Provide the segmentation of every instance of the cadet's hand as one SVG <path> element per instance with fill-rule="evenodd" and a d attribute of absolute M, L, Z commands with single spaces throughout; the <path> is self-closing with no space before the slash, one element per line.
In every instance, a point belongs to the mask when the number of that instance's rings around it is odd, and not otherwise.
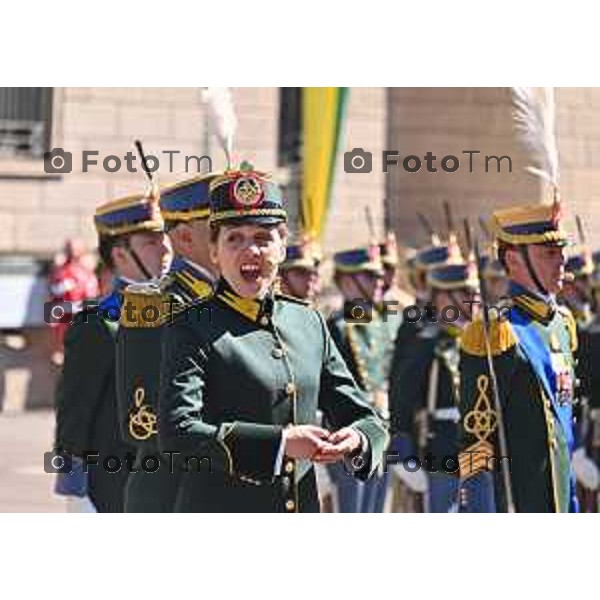
<path fill-rule="evenodd" d="M 328 431 L 320 427 L 312 425 L 298 425 L 289 427 L 285 431 L 285 455 L 290 458 L 303 459 L 310 459 L 320 451 L 328 446 L 327 441 L 330 435 Z"/>
<path fill-rule="evenodd" d="M 345 427 L 331 434 L 327 440 L 328 444 L 317 453 L 312 459 L 316 462 L 327 463 L 341 461 L 345 455 L 353 452 L 359 449 L 361 445 L 361 439 L 360 435 L 356 429 L 352 427 Z"/>

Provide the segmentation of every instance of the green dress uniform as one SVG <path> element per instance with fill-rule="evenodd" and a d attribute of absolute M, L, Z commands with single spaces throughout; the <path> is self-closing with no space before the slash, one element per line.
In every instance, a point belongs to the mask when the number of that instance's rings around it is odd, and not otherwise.
<path fill-rule="evenodd" d="M 392 312 L 383 314 L 381 308 L 375 305 L 371 306 L 368 301 L 362 306 L 360 298 L 358 304 L 354 305 L 352 300 L 346 301 L 342 310 L 334 312 L 327 321 L 331 334 L 357 383 L 372 399 L 374 408 L 385 421 L 388 417 L 387 396 L 388 380 L 394 341 L 402 317 Z M 382 278 L 383 270 L 379 247 L 375 245 L 365 248 L 359 248 L 335 253 L 334 260 L 336 273 L 353 274 L 363 272 L 373 273 Z M 379 392 L 383 392 L 385 403 L 379 405 L 375 400 Z"/>
<path fill-rule="evenodd" d="M 373 409 L 387 425 L 388 419 L 388 380 L 394 340 L 401 318 L 397 313 L 383 314 L 381 308 L 359 299 L 356 305 L 353 300 L 347 300 L 342 311 L 334 312 L 327 321 L 331 335 L 355 380 L 364 392 Z M 338 508 L 340 512 L 382 512 L 387 488 L 387 473 L 371 478 L 366 484 L 351 478 L 339 464 L 329 465 L 329 473 L 337 488 Z M 338 252 L 333 256 L 336 274 L 370 273 L 374 276 L 384 279 L 379 245 L 372 246 Z"/>
<path fill-rule="evenodd" d="M 510 305 L 497 319 L 492 312 L 487 336 L 484 322 L 476 319 L 463 334 L 461 365 L 461 440 L 460 470 L 464 484 L 463 501 L 468 502 L 469 484 L 487 470 L 494 473 L 497 507 L 500 511 L 509 509 L 500 460 L 509 468 L 509 479 L 515 510 L 519 512 L 556 512 L 577 511 L 571 462 L 574 439 L 572 410 L 575 378 L 573 353 L 577 345 L 575 322 L 568 309 L 558 306 L 553 297 L 528 290 L 511 281 L 509 289 Z M 509 244 L 520 249 L 527 261 L 527 249 L 522 247 L 531 244 L 565 244 L 567 237 L 559 227 L 558 207 L 541 204 L 507 209 L 494 213 L 493 228 L 501 244 Z M 500 407 L 495 406 L 486 340 L 487 338 L 498 385 Z M 499 426 L 505 431 L 507 457 L 503 456 L 499 444 Z M 534 268 L 529 264 L 533 282 L 536 278 Z"/>
<path fill-rule="evenodd" d="M 424 328 L 417 334 L 412 347 L 410 359 L 406 360 L 398 374 L 398 379 L 392 382 L 390 403 L 391 435 L 401 434 L 411 437 L 412 447 L 417 448 L 421 457 L 429 453 L 436 457 L 438 463 L 434 467 L 437 472 L 442 470 L 441 462 L 444 457 L 457 457 L 457 443 L 454 423 L 458 422 L 458 387 L 459 377 L 458 368 L 460 347 L 458 330 L 448 329 L 433 324 Z"/>
<path fill-rule="evenodd" d="M 405 358 L 410 358 L 412 345 L 416 337 L 427 324 L 425 309 L 428 298 L 422 297 L 417 299 L 415 306 L 405 308 L 406 316 L 411 318 L 404 318 L 400 325 L 395 338 L 394 349 L 391 365 L 390 379 L 396 379 L 398 371 L 402 368 L 402 363 Z M 446 264 L 459 264 L 463 261 L 460 249 L 454 236 L 450 236 L 448 243 L 440 244 L 436 237 L 433 244 L 420 249 L 411 262 L 412 274 L 413 279 L 422 281 L 422 286 L 426 286 L 427 274 L 433 268 Z"/>
<path fill-rule="evenodd" d="M 263 299 L 239 298 L 222 278 L 216 292 L 210 299 L 189 308 L 177 317 L 165 333 L 159 397 L 159 438 L 163 452 L 177 453 L 178 464 L 184 470 L 177 510 L 192 512 L 294 512 L 319 511 L 319 505 L 313 466 L 309 460 L 294 460 L 283 456 L 283 431 L 290 424 L 317 424 L 317 409 L 321 409 L 334 428 L 353 426 L 361 433 L 363 447 L 352 463 L 358 477 L 368 477 L 380 462 L 387 438 L 383 425 L 365 401 L 330 336 L 322 316 L 298 300 L 268 293 Z M 239 171 L 230 171 L 211 183 L 211 221 L 216 227 L 223 223 L 250 223 L 272 225 L 285 221 L 280 188 L 264 175 L 243 164 Z M 210 328 L 195 316 L 196 309 L 210 309 Z"/>
<path fill-rule="evenodd" d="M 117 376 L 121 430 L 124 441 L 136 448 L 136 460 L 126 486 L 125 512 L 173 512 L 176 502 L 180 477 L 169 456 L 161 454 L 158 443 L 157 398 L 163 334 L 173 314 L 189 303 L 207 298 L 212 294 L 215 282 L 210 272 L 182 256 L 175 256 L 168 274 L 161 281 L 129 286 L 124 293 L 124 304 L 131 310 L 125 310 L 118 336 L 117 355 Z M 215 174 L 210 174 L 191 178 L 161 190 L 159 205 L 167 230 L 179 224 L 208 218 L 209 185 Z"/>
<path fill-rule="evenodd" d="M 578 371 L 581 377 L 582 394 L 586 396 L 587 400 L 586 415 L 585 413 L 586 426 L 583 432 L 582 442 L 585 444 L 587 453 L 594 461 L 600 467 L 600 370 L 596 367 L 600 362 L 600 317 L 596 316 L 590 325 L 586 330 L 586 334 L 581 341 L 586 345 L 581 348 L 581 356 Z"/>
<path fill-rule="evenodd" d="M 56 396 L 56 446 L 78 458 L 83 458 L 85 453 L 97 454 L 98 465 L 90 467 L 87 477 L 88 494 L 98 512 L 124 512 L 124 488 L 127 480 L 126 455 L 134 449 L 120 437 L 119 430 L 115 368 L 115 352 L 123 289 L 126 283 L 118 279 L 112 294 L 100 301 L 99 305 L 79 314 L 70 328 L 65 340 L 65 361 Z M 98 208 L 95 218 L 96 228 L 100 236 L 116 237 L 144 231 L 162 231 L 163 223 L 157 212 L 154 199 L 139 194 L 108 203 Z M 121 464 L 119 471 L 112 472 L 113 463 L 105 469 L 104 462 L 110 456 L 117 457 Z"/>
<path fill-rule="evenodd" d="M 585 297 L 585 292 L 577 298 L 565 299 L 565 303 L 570 309 L 577 323 L 578 345 L 576 356 L 576 372 L 579 385 L 579 402 L 575 405 L 574 410 L 577 426 L 578 453 L 583 460 L 593 462 L 585 469 L 579 469 L 574 460 L 574 468 L 577 479 L 577 491 L 582 512 L 599 512 L 598 486 L 594 481 L 594 470 L 596 475 L 600 466 L 600 380 L 595 367 L 600 356 L 600 322 L 598 316 L 593 314 L 591 307 L 597 294 L 598 280 L 592 257 L 587 248 L 582 248 L 580 252 L 571 256 L 568 260 L 564 270 L 576 280 L 587 284 L 589 291 L 589 297 Z"/>
<path fill-rule="evenodd" d="M 600 467 L 600 370 L 596 368 L 600 360 L 600 313 L 598 309 L 598 298 L 600 294 L 600 273 L 596 270 L 591 277 L 591 284 L 596 310 L 594 317 L 587 327 L 579 332 L 578 364 L 577 372 L 580 379 L 582 396 L 586 398 L 587 404 L 584 416 L 586 422 L 583 431 L 582 441 L 585 445 L 588 453 Z"/>
<path fill-rule="evenodd" d="M 460 377 L 459 373 L 461 325 L 452 323 L 442 323 L 439 315 L 438 322 L 426 325 L 418 332 L 411 346 L 410 355 L 401 364 L 394 379 L 390 383 L 390 403 L 391 431 L 400 459 L 405 460 L 416 453 L 428 478 L 427 512 L 455 512 L 458 508 L 457 500 L 458 496 L 459 407 Z M 475 265 L 470 263 L 436 266 L 428 272 L 427 279 L 431 291 L 447 291 L 451 296 L 455 290 L 467 290 L 474 292 L 480 288 Z M 454 305 L 460 309 L 460 305 L 455 300 Z"/>

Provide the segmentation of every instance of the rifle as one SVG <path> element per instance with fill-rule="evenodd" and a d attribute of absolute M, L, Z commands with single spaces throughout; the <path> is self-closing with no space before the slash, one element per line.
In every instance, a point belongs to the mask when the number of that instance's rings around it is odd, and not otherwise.
<path fill-rule="evenodd" d="M 153 173 L 149 169 L 146 159 L 146 156 L 143 150 L 142 144 L 141 140 L 135 140 L 134 143 L 140 157 L 143 169 L 148 179 L 150 184 L 154 183 Z"/>
<path fill-rule="evenodd" d="M 576 221 L 578 233 L 579 241 L 581 245 L 581 246 L 585 246 L 587 242 L 585 232 L 581 218 L 579 215 L 576 215 Z"/>
<path fill-rule="evenodd" d="M 437 235 L 434 230 L 426 216 L 420 212 L 416 212 L 417 216 L 421 224 L 429 236 L 433 244 L 439 241 Z"/>
<path fill-rule="evenodd" d="M 448 237 L 455 233 L 454 221 L 453 216 L 451 209 L 450 203 L 446 200 L 444 200 L 443 203 L 444 210 L 447 228 Z"/>

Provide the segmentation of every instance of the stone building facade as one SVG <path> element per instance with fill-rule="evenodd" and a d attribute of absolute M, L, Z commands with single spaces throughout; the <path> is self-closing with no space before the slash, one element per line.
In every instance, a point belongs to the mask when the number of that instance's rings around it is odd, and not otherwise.
<path fill-rule="evenodd" d="M 53 93 L 51 147 L 61 147 L 73 154 L 73 172 L 54 176 L 44 174 L 42 160 L 4 158 L 0 151 L 0 253 L 22 253 L 50 257 L 67 237 L 81 237 L 91 246 L 95 241 L 92 218 L 96 204 L 140 189 L 145 183 L 143 173 L 128 173 L 124 159 L 119 172 L 107 173 L 101 167 L 102 159 L 112 154 L 122 158 L 129 151 L 134 152 L 133 140 L 142 139 L 147 152 L 156 152 L 161 162 L 160 181 L 166 183 L 184 178 L 186 174 L 184 156 L 211 156 L 214 169 L 223 165 L 221 154 L 207 128 L 204 106 L 199 88 L 54 88 Z M 234 157 L 248 159 L 285 180 L 288 176 L 281 168 L 277 157 L 278 140 L 279 88 L 231 88 L 238 122 Z M 377 217 L 382 213 L 383 176 L 374 174 L 368 179 L 347 175 L 342 171 L 339 175 L 326 243 L 350 243 L 361 232 L 348 232 L 366 203 L 373 205 Z M 358 88 L 351 91 L 348 113 L 347 144 L 368 146 L 379 153 L 385 141 L 386 92 L 381 88 Z M 90 165 L 87 173 L 82 171 L 82 150 L 97 150 L 98 165 Z M 190 174 L 197 168 L 197 161 L 189 160 L 187 167 Z M 174 149 L 181 154 L 163 154 Z M 173 162 L 173 170 L 169 169 L 170 156 Z M 203 161 L 201 168 L 205 171 L 207 163 Z"/>
<path fill-rule="evenodd" d="M 442 200 L 450 201 L 457 218 L 487 216 L 494 205 L 539 198 L 542 190 L 535 180 L 522 169 L 527 161 L 515 139 L 511 119 L 510 88 L 351 88 L 332 201 L 323 241 L 325 253 L 367 242 L 370 237 L 365 208 L 369 207 L 378 236 L 387 226 L 395 230 L 402 245 L 415 246 L 427 239 L 416 217 L 417 210 L 426 213 L 436 228 L 444 231 Z M 10 125 L 0 103 L 0 278 L 3 257 L 21 255 L 49 260 L 68 237 L 80 237 L 92 248 L 96 241 L 91 217 L 97 204 L 140 189 L 145 183 L 143 173 L 128 173 L 124 161 L 119 172 L 109 173 L 100 168 L 102 160 L 109 155 L 123 156 L 134 149 L 133 140 L 142 138 L 146 151 L 157 152 L 161 159 L 160 182 L 166 183 L 187 177 L 182 156 L 211 155 L 214 169 L 222 166 L 220 152 L 208 131 L 205 109 L 199 88 L 53 88 L 45 117 L 48 127 L 44 139 L 48 147 L 61 147 L 73 154 L 73 171 L 65 174 L 45 174 L 39 148 L 35 156 L 12 151 L 1 143 Z M 573 214 L 582 215 L 592 244 L 600 246 L 600 231 L 593 227 L 600 177 L 600 116 L 600 88 L 560 88 L 556 89 L 557 127 L 562 173 L 562 193 Z M 291 213 L 296 215 L 298 165 L 284 165 L 279 154 L 281 109 L 279 88 L 231 88 L 238 121 L 234 159 L 245 158 L 274 173 L 290 189 Z M 54 374 L 46 362 L 46 335 L 39 328 L 29 332 L 30 345 L 20 352 L 0 346 L 0 405 L 16 407 L 47 404 Z M 411 174 L 399 166 L 390 166 L 388 174 L 382 170 L 382 151 L 396 150 L 401 160 L 408 155 L 423 157 L 430 151 L 440 161 L 444 155 L 458 155 L 462 167 L 454 173 L 421 171 Z M 345 173 L 343 153 L 359 147 L 373 154 L 373 170 L 369 173 Z M 485 173 L 484 156 L 511 156 L 512 173 L 503 165 L 499 174 L 493 163 Z M 98 162 L 87 173 L 82 170 L 82 150 L 96 150 Z M 468 150 L 475 150 L 473 173 L 468 169 Z M 167 150 L 178 150 L 169 173 Z M 188 162 L 189 172 L 197 168 L 193 161 Z"/>
<path fill-rule="evenodd" d="M 416 209 L 427 214 L 437 229 L 444 231 L 445 225 L 442 208 L 443 199 L 450 202 L 457 217 L 469 217 L 473 222 L 480 216 L 487 218 L 494 206 L 539 199 L 546 192 L 536 179 L 523 169 L 529 162 L 513 132 L 511 88 L 392 88 L 387 90 L 387 144 L 403 156 L 414 154 L 423 157 L 429 150 L 438 157 L 438 163 L 444 155 L 455 155 L 461 159 L 461 168 L 453 173 L 428 173 L 424 167 L 419 173 L 408 173 L 402 169 L 391 167 L 386 184 L 386 194 L 391 221 L 400 238 L 408 245 L 418 245 L 427 237 L 414 218 Z M 579 214 L 585 223 L 589 240 L 594 247 L 600 245 L 600 232 L 593 225 L 600 197 L 597 184 L 600 180 L 600 88 L 555 88 L 556 132 L 560 160 L 561 194 L 566 204 L 567 227 L 575 234 L 574 215 Z M 507 172 L 507 162 L 503 161 L 498 174 L 495 161 L 490 161 L 489 170 L 485 171 L 484 156 L 510 156 L 512 160 L 512 173 Z M 469 169 L 469 155 L 461 152 L 474 149 L 482 154 L 473 155 L 473 173 Z"/>

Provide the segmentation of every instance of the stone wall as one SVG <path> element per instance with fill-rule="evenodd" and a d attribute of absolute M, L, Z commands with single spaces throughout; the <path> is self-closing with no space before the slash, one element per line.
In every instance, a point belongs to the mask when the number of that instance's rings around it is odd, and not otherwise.
<path fill-rule="evenodd" d="M 544 194 L 538 181 L 524 170 L 527 158 L 516 140 L 512 121 L 510 88 L 389 88 L 388 93 L 388 146 L 399 151 L 401 157 L 411 154 L 423 157 L 428 150 L 438 157 L 438 173 L 428 173 L 424 162 L 420 173 L 409 173 L 398 167 L 391 167 L 386 181 L 388 209 L 395 229 L 405 245 L 417 245 L 427 238 L 416 217 L 417 210 L 425 213 L 440 232 L 446 230 L 441 201 L 449 200 L 458 219 L 467 216 L 474 222 L 478 216 L 488 217 L 493 207 L 518 202 L 537 201 Z M 557 124 L 556 128 L 561 167 L 561 191 L 568 207 L 567 216 L 569 229 L 575 231 L 573 215 L 579 212 L 586 222 L 590 240 L 593 244 L 600 244 L 600 231 L 596 232 L 592 224 L 600 199 L 597 185 L 600 181 L 600 140 L 600 90 L 593 88 L 557 88 L 555 92 Z M 461 167 L 456 173 L 444 173 L 440 167 L 440 161 L 447 153 L 461 158 Z M 512 160 L 512 173 L 508 173 L 507 160 L 501 163 L 501 173 L 497 172 L 495 160 L 489 162 L 489 171 L 485 172 L 485 155 L 509 155 Z M 473 156 L 473 173 L 469 169 L 469 156 L 461 153 L 465 150 L 479 150 L 481 154 Z"/>

